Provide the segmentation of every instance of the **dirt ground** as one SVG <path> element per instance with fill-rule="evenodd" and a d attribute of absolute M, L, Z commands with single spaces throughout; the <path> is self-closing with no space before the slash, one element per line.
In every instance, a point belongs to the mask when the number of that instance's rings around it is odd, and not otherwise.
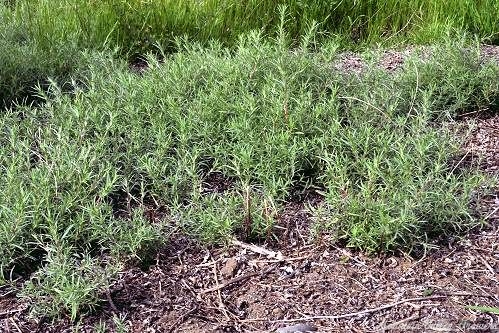
<path fill-rule="evenodd" d="M 417 258 L 403 254 L 367 256 L 344 247 L 332 245 L 327 235 L 313 238 L 309 236 L 310 216 L 306 207 L 321 204 L 320 197 L 311 193 L 308 197 L 289 204 L 279 218 L 277 230 L 281 242 L 254 245 L 236 242 L 225 248 L 207 247 L 181 234 L 173 235 L 167 246 L 160 250 L 151 267 L 130 269 L 122 273 L 112 287 L 108 296 L 96 313 L 86 316 L 79 328 L 79 332 L 94 332 L 96 323 L 105 322 L 111 333 L 117 330 L 113 318 L 120 318 L 129 328 L 129 332 L 269 332 L 287 333 L 311 331 L 330 332 L 499 332 L 499 316 L 467 308 L 474 305 L 499 307 L 499 186 L 495 193 L 483 199 L 479 208 L 489 224 L 486 228 L 437 244 Z M 478 161 L 481 169 L 499 179 L 499 117 L 485 113 L 462 120 L 473 122 L 474 128 L 463 147 L 464 157 Z M 0 291 L 0 332 L 73 332 L 68 318 L 54 323 L 28 318 L 28 305 L 17 300 L 14 292 L 4 286 Z M 388 70 L 396 70 L 403 61 L 403 54 L 392 52 L 379 64 Z M 361 60 L 352 55 L 344 57 L 345 64 L 362 67 Z M 484 55 L 499 58 L 498 48 L 484 48 Z"/>

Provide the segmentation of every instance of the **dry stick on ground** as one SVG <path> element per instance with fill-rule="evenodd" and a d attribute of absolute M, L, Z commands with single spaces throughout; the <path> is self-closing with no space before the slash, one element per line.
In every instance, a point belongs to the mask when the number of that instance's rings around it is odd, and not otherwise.
<path fill-rule="evenodd" d="M 486 220 L 490 219 L 490 217 L 494 215 L 499 209 L 499 207 L 497 207 L 485 217 L 484 220 Z"/>
<path fill-rule="evenodd" d="M 498 297 L 490 293 L 477 283 L 474 281 L 470 281 L 468 278 L 464 277 L 464 279 L 468 285 L 474 286 L 475 287 L 481 291 L 482 291 L 484 295 L 488 295 L 496 300 L 498 300 Z M 496 282 L 496 279 L 493 280 Z"/>
<path fill-rule="evenodd" d="M 192 287 L 186 283 L 184 279 L 181 279 L 181 282 L 185 288 L 189 289 L 188 290 L 194 297 L 195 298 L 199 301 L 200 301 L 202 300 L 197 298 L 198 295 L 197 295 Z"/>
<path fill-rule="evenodd" d="M 259 260 L 251 260 L 248 262 L 252 264 L 263 263 L 279 263 L 284 261 L 287 262 L 291 262 L 301 260 L 308 259 L 312 256 L 311 255 L 307 255 L 307 256 L 294 257 L 290 258 L 285 258 L 280 260 L 278 259 Z"/>
<path fill-rule="evenodd" d="M 422 301 L 447 298 L 447 296 L 432 296 L 428 297 L 423 297 L 407 299 L 385 305 L 372 309 L 365 310 L 357 312 L 349 313 L 341 315 L 325 316 L 309 316 L 302 318 L 297 318 L 277 320 L 269 321 L 269 318 L 258 318 L 242 320 L 242 322 L 252 322 L 267 321 L 272 323 L 293 322 L 297 322 L 301 321 L 322 319 L 327 320 L 333 320 L 352 317 L 359 316 L 364 314 L 368 314 L 391 308 L 404 303 L 411 302 Z"/>
<path fill-rule="evenodd" d="M 482 261 L 484 265 L 489 271 L 492 275 L 493 276 L 497 275 L 496 274 L 495 270 L 494 270 L 483 256 L 479 254 L 477 254 L 477 257 Z"/>
<path fill-rule="evenodd" d="M 2 312 L 0 312 L 0 317 L 7 315 L 10 315 L 21 312 L 27 309 L 15 309 L 17 310 L 13 310 Z"/>
<path fill-rule="evenodd" d="M 116 306 L 112 299 L 111 295 L 110 290 L 108 287 L 106 290 L 106 297 L 108 302 L 111 307 L 112 310 L 116 313 L 120 312 L 119 311 Z"/>
<path fill-rule="evenodd" d="M 10 290 L 2 294 L 0 294 L 0 298 L 3 298 L 11 294 L 15 293 L 15 292 L 14 290 Z"/>
<path fill-rule="evenodd" d="M 12 323 L 19 333 L 22 333 L 22 331 L 17 324 L 13 318 L 10 318 L 10 319 Z"/>
<path fill-rule="evenodd" d="M 466 152 L 456 165 L 455 165 L 449 174 L 449 175 L 453 174 L 455 170 L 459 167 L 468 156 L 470 153 L 470 151 L 466 151 Z"/>
<path fill-rule="evenodd" d="M 227 320 L 231 320 L 227 312 L 227 310 L 223 301 L 220 289 L 219 290 L 218 288 L 217 293 L 219 304 L 219 310 L 221 310 L 227 319 Z M 217 274 L 217 263 L 215 262 L 213 262 L 213 270 L 215 282 L 217 287 L 220 285 L 219 282 Z"/>
<path fill-rule="evenodd" d="M 220 290 L 230 285 L 250 278 L 258 275 L 262 275 L 262 276 L 267 274 L 276 268 L 277 266 L 273 265 L 261 272 L 254 272 L 243 275 L 232 279 L 224 283 L 218 285 L 214 287 L 207 289 L 204 290 L 199 293 L 204 294 L 211 292 Z"/>
<path fill-rule="evenodd" d="M 192 309 L 182 315 L 173 323 L 168 331 L 170 333 L 175 331 L 181 323 L 182 323 L 190 316 L 199 309 L 198 305 L 196 304 Z"/>
<path fill-rule="evenodd" d="M 244 228 L 245 238 L 248 239 L 250 235 L 251 231 L 252 222 L 251 209 L 251 203 L 250 188 L 248 185 L 246 188 L 245 199 L 245 203 L 244 201 L 246 215 L 244 219 Z"/>
<path fill-rule="evenodd" d="M 489 294 L 483 294 L 467 292 L 458 292 L 448 291 L 440 289 L 437 289 L 440 287 L 436 286 L 433 292 L 435 294 L 439 294 L 444 296 L 448 296 L 465 297 L 465 296 L 472 297 L 491 298 L 495 298 L 497 297 Z M 431 285 L 429 285 L 429 287 L 434 287 Z"/>
<path fill-rule="evenodd" d="M 415 320 L 420 318 L 420 314 L 418 313 L 419 314 L 415 314 L 409 317 L 396 322 L 390 324 L 385 327 L 382 328 L 382 330 L 391 330 L 396 329 L 402 324 Z"/>
<path fill-rule="evenodd" d="M 232 246 L 233 245 L 238 246 L 245 249 L 252 251 L 252 252 L 267 256 L 269 258 L 274 258 L 278 260 L 284 260 L 284 259 L 281 252 L 275 252 L 253 244 L 250 244 L 244 243 L 235 239 L 231 241 Z"/>

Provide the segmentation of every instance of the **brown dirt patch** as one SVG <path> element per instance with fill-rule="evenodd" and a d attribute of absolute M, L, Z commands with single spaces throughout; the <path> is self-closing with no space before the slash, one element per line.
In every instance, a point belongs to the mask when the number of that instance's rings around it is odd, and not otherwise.
<path fill-rule="evenodd" d="M 472 129 L 468 140 L 464 146 L 467 154 L 479 157 L 480 165 L 483 170 L 491 174 L 499 175 L 499 116 L 494 116 L 490 118 L 473 120 L 472 119 L 473 124 L 471 126 Z"/>
<path fill-rule="evenodd" d="M 155 264 L 145 271 L 135 268 L 124 272 L 112 287 L 110 296 L 116 309 L 106 300 L 98 312 L 86 317 L 79 326 L 79 332 L 94 332 L 97 322 L 106 323 L 110 332 L 117 331 L 112 317 L 122 318 L 130 332 L 295 332 L 283 328 L 302 323 L 321 332 L 407 332 L 456 332 L 493 331 L 499 329 L 499 316 L 466 309 L 468 305 L 499 306 L 499 231 L 496 219 L 491 218 L 491 228 L 472 233 L 465 239 L 452 242 L 417 259 L 402 254 L 371 257 L 345 248 L 331 246 L 327 238 L 313 239 L 306 234 L 309 223 L 306 205 L 295 203 L 283 214 L 281 224 L 290 229 L 279 249 L 283 256 L 282 260 L 264 256 L 240 245 L 227 248 L 207 247 L 180 235 L 173 236 L 168 246 L 158 254 Z M 29 319 L 27 305 L 16 300 L 13 292 L 0 299 L 0 332 L 71 332 L 71 325 L 67 318 L 54 323 Z M 272 252 L 271 247 L 264 244 L 258 248 Z"/>
<path fill-rule="evenodd" d="M 406 60 L 412 55 L 417 54 L 418 57 L 425 60 L 430 58 L 432 53 L 432 48 L 425 46 L 410 46 L 400 50 L 384 50 L 375 62 L 376 66 L 389 72 L 395 72 L 403 67 Z M 333 67 L 342 73 L 361 74 L 366 70 L 369 64 L 361 55 L 350 51 L 348 52 L 340 53 L 337 57 Z M 491 61 L 499 61 L 499 46 L 491 45 L 481 45 L 480 50 L 481 62 Z"/>

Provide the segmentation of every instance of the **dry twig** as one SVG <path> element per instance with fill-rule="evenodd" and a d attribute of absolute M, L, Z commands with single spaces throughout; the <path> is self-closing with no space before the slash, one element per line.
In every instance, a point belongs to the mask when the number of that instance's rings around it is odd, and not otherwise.
<path fill-rule="evenodd" d="M 229 316 L 226 308 L 222 298 L 221 291 L 220 289 L 217 289 L 217 293 L 219 305 L 219 310 L 221 310 L 227 319 L 228 320 L 230 321 L 231 318 Z M 220 285 L 219 282 L 217 274 L 217 263 L 215 262 L 213 262 L 213 270 L 215 282 L 217 287 Z"/>
<path fill-rule="evenodd" d="M 273 323 L 292 322 L 315 320 L 321 319 L 322 320 L 333 320 L 352 317 L 378 312 L 387 309 L 409 302 L 424 301 L 429 300 L 446 298 L 448 296 L 431 296 L 429 297 L 423 297 L 407 299 L 385 305 L 372 309 L 365 310 L 357 312 L 342 314 L 343 315 L 323 316 L 309 316 L 302 318 L 295 318 L 269 321 Z M 268 318 L 256 318 L 252 319 L 243 320 L 242 322 L 249 322 L 268 321 Z"/>
<path fill-rule="evenodd" d="M 113 301 L 111 295 L 109 288 L 107 288 L 106 291 L 106 297 L 108 302 L 111 307 L 112 310 L 116 313 L 120 312 L 119 311 Z"/>
<path fill-rule="evenodd" d="M 182 315 L 173 323 L 168 331 L 170 333 L 175 331 L 181 323 L 182 323 L 190 316 L 199 309 L 197 303 L 192 309 Z"/>
<path fill-rule="evenodd" d="M 252 272 L 232 279 L 228 281 L 221 284 L 218 284 L 214 287 L 201 291 L 201 294 L 204 294 L 220 290 L 230 285 L 250 278 L 259 275 L 265 275 L 276 268 L 276 267 L 277 266 L 273 265 L 261 272 Z"/>
<path fill-rule="evenodd" d="M 15 309 L 17 310 L 12 310 L 8 311 L 0 312 L 0 317 L 8 315 L 10 315 L 24 311 L 26 309 Z"/>
<path fill-rule="evenodd" d="M 253 244 L 250 244 L 244 243 L 234 239 L 231 242 L 233 245 L 238 246 L 256 253 L 267 256 L 269 258 L 274 258 L 278 260 L 282 260 L 284 259 L 282 254 L 280 251 L 276 252 L 268 250 L 262 247 L 257 246 Z"/>
<path fill-rule="evenodd" d="M 414 314 L 414 315 L 396 322 L 392 323 L 381 329 L 382 331 L 396 329 L 402 324 L 415 320 L 420 318 L 420 315 L 418 314 Z"/>
<path fill-rule="evenodd" d="M 14 326 L 19 333 L 22 333 L 22 331 L 17 324 L 13 318 L 10 318 L 11 321 Z"/>

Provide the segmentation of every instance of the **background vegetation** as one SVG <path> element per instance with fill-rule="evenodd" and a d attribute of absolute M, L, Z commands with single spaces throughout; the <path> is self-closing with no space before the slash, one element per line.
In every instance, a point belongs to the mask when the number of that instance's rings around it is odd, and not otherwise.
<path fill-rule="evenodd" d="M 495 0 L 403 1 L 398 0 L 388 1 L 373 0 L 353 1 L 338 0 L 318 1 L 289 1 L 247 0 L 243 1 L 197 0 L 105 0 L 101 1 L 49 0 L 1 0 L 0 5 L 0 62 L 2 66 L 0 77 L 0 104 L 10 104 L 13 98 L 32 100 L 32 83 L 43 81 L 48 76 L 57 77 L 62 84 L 80 63 L 78 53 L 81 49 L 118 50 L 117 54 L 133 61 L 150 51 L 157 52 L 159 47 L 168 52 L 175 52 L 175 40 L 182 37 L 206 45 L 211 40 L 217 40 L 225 46 L 232 47 L 238 43 L 239 35 L 256 29 L 268 36 L 275 36 L 282 27 L 293 41 L 312 30 L 321 32 L 314 36 L 315 42 L 333 39 L 343 48 L 349 48 L 376 43 L 386 46 L 409 42 L 426 43 L 464 33 L 478 37 L 490 43 L 498 43 L 499 21 L 497 17 L 499 2 Z"/>
<path fill-rule="evenodd" d="M 371 0 L 354 1 L 336 0 L 318 1 L 286 0 L 247 0 L 243 1 L 197 0 L 106 0 L 102 1 L 48 0 L 15 0 L 12 5 L 16 20 L 24 22 L 30 33 L 47 47 L 69 39 L 83 47 L 98 48 L 106 45 L 119 46 L 122 52 L 134 56 L 150 51 L 157 42 L 164 48 L 172 47 L 175 38 L 184 35 L 195 41 L 206 42 L 214 38 L 227 45 L 235 45 L 240 34 L 256 29 L 263 29 L 266 34 L 274 35 L 280 23 L 280 9 L 285 4 L 287 16 L 285 27 L 291 37 L 296 38 L 306 33 L 311 25 L 319 24 L 321 30 L 342 40 L 347 43 L 372 42 L 386 43 L 400 36 L 419 42 L 427 42 L 446 35 L 452 29 L 464 31 L 497 41 L 499 3 L 495 0 L 451 0 L 445 1 L 433 0 L 391 1 Z"/>

